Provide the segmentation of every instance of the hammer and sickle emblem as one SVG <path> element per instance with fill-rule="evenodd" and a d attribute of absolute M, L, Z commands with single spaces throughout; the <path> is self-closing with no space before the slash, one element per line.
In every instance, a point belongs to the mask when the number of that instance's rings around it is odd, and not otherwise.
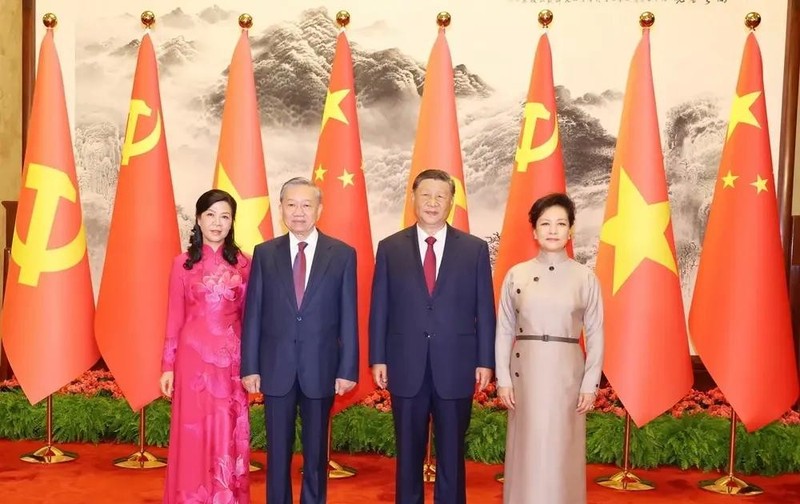
<path fill-rule="evenodd" d="M 77 202 L 77 190 L 67 174 L 62 171 L 41 164 L 29 163 L 25 187 L 36 191 L 26 242 L 21 240 L 15 228 L 11 252 L 12 260 L 20 267 L 19 283 L 33 287 L 37 286 L 41 274 L 67 270 L 80 262 L 86 253 L 85 227 L 82 223 L 76 236 L 68 244 L 55 248 L 47 248 L 54 224 L 59 202 L 63 198 L 73 203 Z"/>
<path fill-rule="evenodd" d="M 456 189 L 454 197 L 454 201 L 448 216 L 447 222 L 452 225 L 455 213 L 456 207 L 461 207 L 466 213 L 467 209 L 467 202 L 466 195 L 462 181 L 456 177 L 451 177 L 455 184 Z"/>
<path fill-rule="evenodd" d="M 529 164 L 539 161 L 548 157 L 557 149 L 559 135 L 557 119 L 555 122 L 552 135 L 543 144 L 536 146 L 532 145 L 537 122 L 540 118 L 548 122 L 551 117 L 551 113 L 542 103 L 534 102 L 527 102 L 524 108 L 524 119 L 522 137 L 519 146 L 516 151 L 515 160 L 518 172 L 527 172 Z"/>
<path fill-rule="evenodd" d="M 134 136 L 140 116 L 150 117 L 152 113 L 152 109 L 148 107 L 144 100 L 138 99 L 131 99 L 129 114 L 126 129 L 126 134 L 124 144 L 122 150 L 122 157 L 121 164 L 124 166 L 128 165 L 130 158 L 147 153 L 157 145 L 161 137 L 162 125 L 160 114 L 156 110 L 156 123 L 152 131 L 143 138 L 137 142 L 134 142 Z"/>

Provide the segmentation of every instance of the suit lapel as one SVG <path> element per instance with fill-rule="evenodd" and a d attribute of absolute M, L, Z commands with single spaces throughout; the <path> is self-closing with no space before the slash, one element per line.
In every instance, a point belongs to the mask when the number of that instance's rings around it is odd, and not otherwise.
<path fill-rule="evenodd" d="M 419 245 L 419 240 L 417 226 L 414 225 L 407 229 L 406 235 L 409 239 L 409 243 L 411 251 L 412 262 L 415 266 L 413 268 L 415 272 L 414 277 L 416 278 L 418 285 L 426 295 L 430 296 L 427 288 Z"/>
<path fill-rule="evenodd" d="M 457 241 L 460 237 L 448 223 L 446 234 L 445 244 L 439 270 L 434 287 L 433 297 L 434 297 L 441 291 L 442 287 L 450 276 L 453 268 L 453 264 L 456 260 L 458 246 Z"/>
<path fill-rule="evenodd" d="M 276 244 L 275 267 L 284 289 L 289 295 L 287 298 L 292 306 L 296 308 L 296 296 L 294 287 L 292 265 L 292 259 L 288 234 L 278 238 L 279 242 Z"/>
<path fill-rule="evenodd" d="M 318 239 L 315 252 L 312 261 L 310 274 L 307 286 L 303 297 L 302 306 L 306 306 L 310 297 L 317 291 L 327 269 L 330 263 L 332 242 L 328 237 L 320 232 L 318 232 Z"/>

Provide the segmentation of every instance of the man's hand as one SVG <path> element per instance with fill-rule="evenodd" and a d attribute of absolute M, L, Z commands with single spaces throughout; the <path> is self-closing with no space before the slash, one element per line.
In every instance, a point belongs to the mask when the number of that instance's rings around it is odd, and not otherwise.
<path fill-rule="evenodd" d="M 372 374 L 375 385 L 381 389 L 385 389 L 388 385 L 388 373 L 386 364 L 376 364 L 372 366 Z"/>
<path fill-rule="evenodd" d="M 165 371 L 162 375 L 160 379 L 160 388 L 163 395 L 167 397 L 171 397 L 174 390 L 174 372 L 170 371 Z"/>
<path fill-rule="evenodd" d="M 477 367 L 475 374 L 475 380 L 478 387 L 478 391 L 484 390 L 487 386 L 493 375 L 493 371 L 489 368 Z"/>
<path fill-rule="evenodd" d="M 244 377 L 241 380 L 242 384 L 247 392 L 254 394 L 260 392 L 260 375 L 256 374 L 252 374 Z"/>
<path fill-rule="evenodd" d="M 355 386 L 357 382 L 339 378 L 335 378 L 335 393 L 341 396 L 352 390 Z"/>

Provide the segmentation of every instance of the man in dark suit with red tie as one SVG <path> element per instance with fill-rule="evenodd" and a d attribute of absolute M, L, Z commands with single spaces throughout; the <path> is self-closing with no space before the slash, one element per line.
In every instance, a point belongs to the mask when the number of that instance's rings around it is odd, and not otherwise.
<path fill-rule="evenodd" d="M 249 393 L 264 393 L 267 440 L 267 504 L 292 504 L 290 465 L 295 434 L 295 423 L 298 407 L 302 421 L 303 477 L 300 502 L 304 504 L 320 504 L 326 502 L 328 421 L 335 394 L 343 395 L 355 386 L 358 375 L 358 352 L 356 282 L 356 251 L 349 245 L 320 233 L 315 227 L 322 210 L 320 189 L 307 179 L 295 177 L 284 184 L 280 193 L 280 209 L 288 234 L 255 246 L 244 311 L 241 350 L 241 381 Z"/>
<path fill-rule="evenodd" d="M 472 398 L 476 387 L 484 389 L 491 378 L 494 365 L 495 309 L 487 242 L 452 228 L 446 221 L 454 202 L 455 185 L 449 174 L 440 170 L 425 170 L 418 175 L 412 185 L 416 224 L 382 240 L 378 245 L 371 302 L 369 359 L 376 385 L 390 390 L 397 446 L 396 504 L 422 504 L 424 500 L 423 481 L 423 463 L 426 449 L 428 418 L 432 416 L 437 461 L 434 502 L 445 504 L 462 504 L 466 502 L 464 452 L 464 439 L 470 421 Z"/>

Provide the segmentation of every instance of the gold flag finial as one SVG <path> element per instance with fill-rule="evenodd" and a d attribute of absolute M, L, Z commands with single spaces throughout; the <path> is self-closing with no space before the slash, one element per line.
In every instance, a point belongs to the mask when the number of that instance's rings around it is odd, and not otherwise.
<path fill-rule="evenodd" d="M 449 12 L 443 11 L 438 13 L 436 19 L 437 25 L 441 28 L 446 28 L 450 25 L 451 21 L 451 16 Z"/>
<path fill-rule="evenodd" d="M 142 24 L 148 29 L 152 28 L 155 22 L 155 15 L 151 10 L 147 10 L 141 13 L 140 19 Z"/>
<path fill-rule="evenodd" d="M 53 13 L 49 12 L 44 15 L 42 19 L 43 23 L 46 28 L 51 29 L 55 28 L 58 22 L 57 16 Z"/>
<path fill-rule="evenodd" d="M 651 28 L 655 21 L 655 17 L 653 13 L 648 11 L 644 11 L 639 18 L 639 23 L 642 28 Z"/>
<path fill-rule="evenodd" d="M 239 16 L 238 21 L 239 26 L 243 29 L 248 30 L 252 27 L 253 23 L 253 19 L 251 15 L 247 13 L 244 13 Z"/>
<path fill-rule="evenodd" d="M 552 23 L 553 19 L 553 12 L 548 9 L 544 9 L 538 13 L 538 21 L 542 28 L 548 28 L 551 23 Z"/>
<path fill-rule="evenodd" d="M 745 24 L 747 28 L 753 31 L 760 25 L 761 21 L 761 15 L 757 12 L 749 12 L 745 17 Z"/>
<path fill-rule="evenodd" d="M 340 10 L 336 15 L 336 22 L 339 27 L 343 29 L 349 25 L 350 21 L 350 13 L 345 10 Z"/>

